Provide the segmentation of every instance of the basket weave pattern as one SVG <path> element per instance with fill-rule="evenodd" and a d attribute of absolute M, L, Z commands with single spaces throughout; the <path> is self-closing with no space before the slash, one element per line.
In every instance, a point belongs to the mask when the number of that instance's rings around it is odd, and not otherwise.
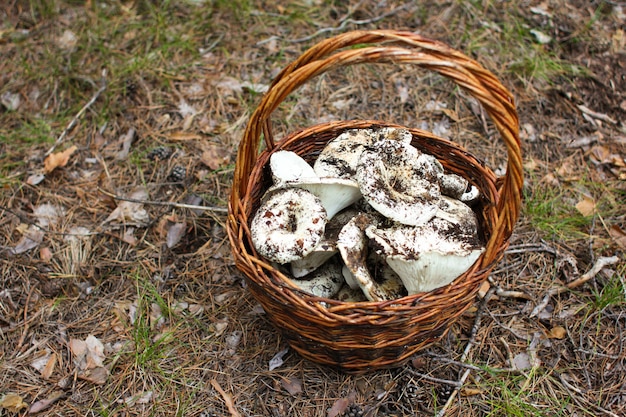
<path fill-rule="evenodd" d="M 277 76 L 251 117 L 239 147 L 230 201 L 227 229 L 237 267 L 245 274 L 252 295 L 261 303 L 271 321 L 281 331 L 292 348 L 308 359 L 356 373 L 372 369 L 399 366 L 420 349 L 438 340 L 472 303 L 479 287 L 502 256 L 519 215 L 523 179 L 519 135 L 519 123 L 512 95 L 501 84 L 496 77 L 473 60 L 443 44 L 409 32 L 379 30 L 349 32 L 318 43 L 289 65 Z M 290 134 L 278 142 L 273 140 L 271 114 L 291 92 L 309 80 L 329 70 L 361 63 L 388 63 L 417 65 L 445 76 L 467 91 L 483 105 L 506 146 L 508 156 L 506 176 L 498 179 L 492 171 L 467 151 L 451 142 L 424 131 L 408 128 L 413 136 L 413 146 L 438 158 L 447 170 L 467 178 L 482 193 L 476 209 L 482 234 L 486 242 L 486 250 L 469 270 L 449 285 L 428 293 L 417 294 L 386 302 L 343 302 L 311 296 L 290 285 L 281 272 L 257 254 L 251 242 L 249 222 L 271 180 L 267 166 L 272 153 L 279 150 L 294 151 L 311 163 L 327 143 L 346 130 L 397 125 L 371 120 L 331 122 L 312 126 Z M 355 45 L 367 45 L 357 49 L 344 49 Z M 267 146 L 263 152 L 259 152 L 262 142 Z"/>

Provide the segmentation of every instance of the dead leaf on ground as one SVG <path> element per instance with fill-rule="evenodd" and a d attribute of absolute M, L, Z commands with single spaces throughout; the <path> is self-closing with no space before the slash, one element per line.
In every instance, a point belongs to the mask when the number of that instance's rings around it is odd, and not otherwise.
<path fill-rule="evenodd" d="M 290 348 L 285 348 L 277 353 L 269 362 L 269 371 L 272 371 L 277 368 L 283 365 L 284 361 L 283 359 L 286 354 L 288 353 L 289 349 Z"/>
<path fill-rule="evenodd" d="M 558 339 L 560 340 L 565 338 L 567 334 L 567 333 L 566 329 L 561 326 L 555 326 L 547 333 L 547 337 L 551 339 Z"/>
<path fill-rule="evenodd" d="M 578 202 L 575 207 L 583 216 L 587 217 L 596 214 L 596 204 L 593 198 L 584 195 L 583 199 Z"/>
<path fill-rule="evenodd" d="M 77 150 L 77 146 L 74 145 L 69 148 L 61 152 L 53 153 L 46 157 L 44 161 L 44 173 L 50 173 L 55 169 L 59 167 L 64 167 L 68 162 L 71 155 Z"/>
<path fill-rule="evenodd" d="M 461 393 L 462 396 L 467 397 L 472 396 L 479 395 L 483 393 L 483 390 L 476 388 L 463 388 L 460 393 Z"/>
<path fill-rule="evenodd" d="M 177 245 L 185 234 L 186 230 L 186 222 L 180 222 L 176 223 L 170 223 L 167 229 L 166 244 L 168 248 L 172 248 Z"/>
<path fill-rule="evenodd" d="M 111 223 L 112 226 L 130 225 L 140 227 L 146 226 L 149 222 L 149 216 L 142 203 L 127 201 L 121 201 L 118 205 L 103 223 Z M 131 194 L 129 198 L 133 200 L 147 200 L 148 196 L 147 190 L 143 187 L 137 187 Z"/>
<path fill-rule="evenodd" d="M 104 367 L 98 367 L 93 369 L 89 369 L 81 371 L 77 374 L 78 378 L 97 385 L 101 385 L 105 384 L 107 380 L 109 375 L 109 371 Z"/>
<path fill-rule="evenodd" d="M 4 395 L 0 401 L 0 407 L 9 411 L 13 413 L 17 413 L 21 410 L 28 407 L 28 406 L 20 395 L 13 393 L 9 393 Z"/>
<path fill-rule="evenodd" d="M 152 401 L 154 392 L 150 390 L 148 391 L 141 392 L 137 394 L 126 398 L 124 401 L 127 405 L 132 407 L 133 406 L 137 404 L 147 404 L 151 402 Z"/>
<path fill-rule="evenodd" d="M 230 150 L 222 146 L 215 144 L 207 144 L 202 146 L 203 150 L 201 157 L 201 161 L 212 170 L 216 170 L 226 165 L 230 162 L 230 158 L 231 154 Z"/>
<path fill-rule="evenodd" d="M 616 225 L 613 225 L 609 230 L 609 234 L 615 243 L 623 249 L 626 249 L 626 232 Z"/>
<path fill-rule="evenodd" d="M 344 414 L 350 404 L 350 400 L 347 398 L 341 398 L 336 400 L 329 410 L 328 409 L 327 417 L 336 417 Z"/>
<path fill-rule="evenodd" d="M 22 236 L 20 240 L 17 243 L 15 247 L 10 249 L 11 254 L 15 255 L 19 254 L 24 253 L 36 247 L 43 241 L 44 233 L 41 229 L 33 225 L 31 225 Z"/>
<path fill-rule="evenodd" d="M 281 385 L 290 395 L 294 396 L 302 392 L 302 383 L 300 379 L 293 377 L 285 377 L 281 379 Z"/>
<path fill-rule="evenodd" d="M 103 367 L 103 362 L 105 358 L 104 350 L 104 346 L 101 341 L 91 334 L 84 341 L 79 339 L 70 339 L 69 345 L 71 351 L 74 356 L 74 362 L 77 367 L 82 370 L 95 369 L 93 368 Z"/>
<path fill-rule="evenodd" d="M 43 411 L 50 407 L 53 404 L 60 399 L 64 398 L 66 392 L 60 391 L 53 391 L 46 399 L 37 401 L 31 405 L 28 411 L 28 414 L 35 414 Z"/>

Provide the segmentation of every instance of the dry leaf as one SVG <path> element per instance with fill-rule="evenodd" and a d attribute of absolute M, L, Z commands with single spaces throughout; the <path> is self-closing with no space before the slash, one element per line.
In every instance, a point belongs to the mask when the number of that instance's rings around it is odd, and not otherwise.
<path fill-rule="evenodd" d="M 41 372 L 42 378 L 46 380 L 50 378 L 54 370 L 56 364 L 57 358 L 57 357 L 56 353 L 52 353 L 49 357 L 44 367 Z"/>
<path fill-rule="evenodd" d="M 300 379 L 296 378 L 282 378 L 281 383 L 282 387 L 291 395 L 294 396 L 302 392 L 302 383 Z"/>
<path fill-rule="evenodd" d="M 225 392 L 217 381 L 214 379 L 210 381 L 212 386 L 218 391 L 224 400 L 228 409 L 231 414 L 231 417 L 241 417 L 240 413 L 237 410 L 232 399 L 232 396 Z"/>
<path fill-rule="evenodd" d="M 177 245 L 185 234 L 186 230 L 186 224 L 187 223 L 183 222 L 176 223 L 170 224 L 167 230 L 166 244 L 169 249 Z"/>
<path fill-rule="evenodd" d="M 45 158 L 44 163 L 44 174 L 52 172 L 55 169 L 59 167 L 64 167 L 68 162 L 71 155 L 77 150 L 77 146 L 74 145 L 64 151 L 56 153 L 51 154 Z"/>
<path fill-rule="evenodd" d="M 107 223 L 111 222 L 113 226 L 130 225 L 140 227 L 146 226 L 149 222 L 149 216 L 142 203 L 127 201 L 121 201 L 116 208 L 107 218 L 103 223 Z M 147 190 L 143 187 L 137 187 L 129 197 L 130 199 L 137 200 L 146 200 L 148 196 Z"/>
<path fill-rule="evenodd" d="M 44 236 L 44 232 L 37 227 L 31 225 L 26 231 L 22 237 L 18 242 L 15 247 L 10 249 L 10 252 L 15 255 L 23 253 L 28 251 L 38 246 L 42 241 Z"/>
<path fill-rule="evenodd" d="M 289 349 L 290 348 L 285 348 L 277 353 L 269 362 L 269 371 L 272 371 L 277 368 L 283 365 L 284 361 L 283 359 L 286 354 L 288 353 Z"/>
<path fill-rule="evenodd" d="M 29 414 L 35 414 L 45 410 L 58 400 L 65 397 L 65 393 L 62 391 L 55 391 L 50 394 L 50 396 L 44 400 L 40 400 L 32 404 L 28 411 Z"/>
<path fill-rule="evenodd" d="M 45 178 L 45 175 L 42 173 L 36 173 L 31 175 L 27 178 L 26 183 L 30 185 L 37 185 L 42 182 Z"/>
<path fill-rule="evenodd" d="M 479 395 L 483 393 L 483 390 L 475 388 L 462 388 L 460 394 L 461 392 L 461 395 L 466 397 L 470 396 Z"/>
<path fill-rule="evenodd" d="M 590 197 L 584 195 L 583 199 L 578 202 L 575 207 L 583 216 L 593 216 L 596 212 L 596 204 L 594 200 Z"/>
<path fill-rule="evenodd" d="M 138 241 L 136 237 L 134 235 L 135 228 L 131 227 L 124 229 L 124 233 L 122 237 L 122 241 L 134 247 L 135 246 L 137 245 Z"/>
<path fill-rule="evenodd" d="M 40 249 L 40 259 L 45 262 L 49 262 L 52 258 L 53 256 L 52 252 L 49 247 L 44 247 Z"/>
<path fill-rule="evenodd" d="M 553 339 L 564 339 L 567 334 L 567 331 L 561 326 L 554 326 L 547 334 L 548 338 Z"/>
<path fill-rule="evenodd" d="M 511 365 L 512 365 L 514 369 L 522 370 L 531 368 L 530 358 L 528 353 L 524 352 L 518 354 L 514 357 Z"/>
<path fill-rule="evenodd" d="M 341 398 L 337 400 L 336 400 L 330 409 L 328 410 L 327 417 L 336 417 L 344 414 L 348 407 L 351 401 L 347 398 Z"/>
<path fill-rule="evenodd" d="M 70 339 L 70 349 L 74 357 L 74 362 L 77 367 L 82 370 L 86 370 L 103 367 L 103 362 L 105 358 L 104 350 L 104 346 L 101 341 L 91 334 L 84 341 L 77 339 Z"/>
<path fill-rule="evenodd" d="M 122 136 L 119 140 L 122 144 L 122 148 L 115 157 L 118 160 L 123 160 L 127 158 L 129 154 L 131 148 L 132 142 L 135 136 L 135 129 L 131 128 L 126 134 Z"/>
<path fill-rule="evenodd" d="M 201 156 L 201 161 L 212 170 L 216 170 L 229 163 L 231 154 L 229 150 L 224 147 L 219 146 L 215 144 L 209 144 L 204 146 L 203 145 L 204 150 Z"/>
<path fill-rule="evenodd" d="M 22 409 L 29 406 L 24 402 L 22 397 L 17 394 L 11 393 L 7 393 L 9 394 L 4 395 L 0 401 L 0 408 L 3 408 L 13 413 L 18 413 Z"/>
<path fill-rule="evenodd" d="M 626 232 L 624 232 L 621 228 L 616 225 L 613 225 L 609 230 L 609 234 L 616 244 L 622 248 L 622 249 L 626 249 Z"/>
<path fill-rule="evenodd" d="M 109 373 L 107 369 L 103 367 L 97 367 L 97 368 L 81 371 L 77 374 L 78 378 L 85 380 L 94 384 L 101 385 L 105 384 L 108 378 Z"/>

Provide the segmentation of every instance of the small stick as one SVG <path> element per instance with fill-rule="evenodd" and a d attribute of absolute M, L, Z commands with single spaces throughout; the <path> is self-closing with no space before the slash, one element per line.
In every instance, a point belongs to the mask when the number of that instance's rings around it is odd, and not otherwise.
<path fill-rule="evenodd" d="M 471 349 L 476 342 L 477 333 L 481 323 L 483 314 L 487 304 L 492 297 L 496 290 L 495 287 L 491 287 L 482 299 L 477 311 L 475 321 L 470 334 L 470 338 L 461 358 L 460 361 L 464 362 L 467 358 Z M 456 384 L 454 384 L 454 388 L 443 408 L 437 413 L 436 417 L 443 417 L 466 381 L 472 369 L 467 368 Z"/>
<path fill-rule="evenodd" d="M 568 283 L 564 286 L 557 286 L 550 289 L 542 299 L 540 303 L 536 306 L 530 314 L 530 318 L 537 316 L 548 304 L 552 296 L 558 295 L 564 292 L 578 287 L 589 281 L 593 278 L 604 268 L 609 265 L 617 263 L 619 259 L 616 255 L 611 257 L 604 257 L 598 258 L 590 270 L 575 280 Z"/>
<path fill-rule="evenodd" d="M 120 196 L 109 192 L 99 187 L 98 188 L 99 191 L 108 196 L 117 200 L 150 205 L 163 206 L 179 208 L 184 208 L 198 210 L 209 211 L 223 213 L 227 213 L 228 209 L 219 207 L 209 206 L 202 206 L 179 203 L 165 202 L 154 201 L 148 200 L 142 200 L 125 197 Z"/>
<path fill-rule="evenodd" d="M 360 20 L 354 20 L 350 18 L 345 19 L 341 22 L 339 26 L 333 27 L 329 27 L 323 28 L 319 30 L 311 35 L 304 37 L 295 39 L 289 41 L 292 43 L 299 43 L 307 41 L 312 39 L 324 33 L 331 32 L 335 32 L 344 29 L 347 25 L 351 23 L 355 25 L 362 25 L 377 22 L 387 17 L 391 16 L 408 7 L 410 3 L 407 3 L 394 9 L 389 12 L 383 14 L 370 19 Z"/>
<path fill-rule="evenodd" d="M 219 384 L 216 379 L 211 379 L 211 384 L 220 394 L 223 398 L 230 413 L 232 417 L 241 417 L 240 413 L 237 410 L 234 405 L 232 398 L 229 394 L 225 392 Z"/>
<path fill-rule="evenodd" d="M 454 387 L 459 387 L 460 389 L 460 385 L 459 381 L 455 381 L 443 379 L 438 378 L 430 376 L 426 374 L 420 373 L 414 370 L 410 369 L 410 373 L 417 377 L 438 383 L 443 384 Z"/>
<path fill-rule="evenodd" d="M 64 139 L 71 129 L 73 129 L 77 123 L 79 118 L 83 115 L 86 111 L 98 98 L 106 88 L 106 70 L 103 70 L 102 75 L 101 83 L 101 87 L 97 90 L 91 98 L 79 111 L 70 122 L 68 125 L 57 139 L 53 145 L 45 154 L 46 157 L 51 154 L 56 148 Z"/>

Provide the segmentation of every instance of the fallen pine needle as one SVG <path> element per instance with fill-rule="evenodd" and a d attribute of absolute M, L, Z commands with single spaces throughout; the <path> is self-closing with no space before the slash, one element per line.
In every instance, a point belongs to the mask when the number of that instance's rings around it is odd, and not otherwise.
<path fill-rule="evenodd" d="M 226 393 L 215 379 L 211 379 L 211 384 L 220 394 L 223 398 L 230 413 L 232 417 L 241 417 L 240 413 L 236 409 L 231 396 L 227 393 Z"/>

